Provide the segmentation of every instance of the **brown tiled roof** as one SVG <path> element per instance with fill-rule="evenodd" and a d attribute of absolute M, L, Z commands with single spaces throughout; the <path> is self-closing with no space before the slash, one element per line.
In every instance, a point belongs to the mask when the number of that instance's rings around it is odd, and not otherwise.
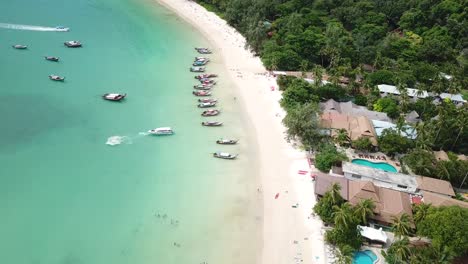
<path fill-rule="evenodd" d="M 448 197 L 448 196 L 438 194 L 429 192 L 423 192 L 423 202 L 427 204 L 431 204 L 434 206 L 458 206 L 466 208 L 468 208 L 468 203 Z"/>
<path fill-rule="evenodd" d="M 388 223 L 392 223 L 392 217 L 401 215 L 405 213 L 412 217 L 412 209 L 409 194 L 389 189 L 383 188 L 379 188 L 380 197 L 382 205 L 381 213 L 379 215 L 375 215 L 374 219 L 386 222 Z"/>
<path fill-rule="evenodd" d="M 418 186 L 418 189 L 430 192 L 447 195 L 450 196 L 455 196 L 452 185 L 447 181 L 442 180 L 428 177 L 417 176 L 416 178 Z"/>
<path fill-rule="evenodd" d="M 327 112 L 322 114 L 321 119 L 321 127 L 327 128 L 335 130 L 344 129 L 348 132 L 349 137 L 353 140 L 357 140 L 358 138 L 365 137 L 369 138 L 373 145 L 376 146 L 377 144 L 377 137 L 374 128 L 372 124 L 367 117 L 363 116 L 351 116 L 346 114 L 342 114 L 333 112 Z M 334 136 L 334 133 L 331 134 Z"/>
<path fill-rule="evenodd" d="M 329 175 L 330 174 L 317 173 L 316 176 L 315 181 L 315 185 L 314 190 L 316 195 L 321 195 L 323 196 L 330 188 L 333 183 L 337 183 L 341 186 L 340 195 L 344 198 L 342 199 L 347 199 L 348 195 L 348 181 L 346 178 L 342 177 Z"/>

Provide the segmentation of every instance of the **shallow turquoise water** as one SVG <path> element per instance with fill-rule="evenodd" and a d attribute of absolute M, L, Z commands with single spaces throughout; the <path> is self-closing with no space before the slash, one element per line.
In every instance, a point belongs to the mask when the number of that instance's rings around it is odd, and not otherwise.
<path fill-rule="evenodd" d="M 355 253 L 353 259 L 353 264 L 373 264 L 377 257 L 373 252 L 369 250 L 364 250 L 366 251 L 360 251 Z"/>
<path fill-rule="evenodd" d="M 190 88 L 194 83 L 193 75 L 187 72 L 188 67 L 194 55 L 193 46 L 208 45 L 194 30 L 152 1 L 142 0 L 92 0 L 72 1 L 44 0 L 0 1 L 0 23 L 52 26 L 63 25 L 72 28 L 69 33 L 0 29 L 0 115 L 2 122 L 0 133 L 0 216 L 0 259 L 2 263 L 123 263 L 198 263 L 205 261 L 212 263 L 254 263 L 256 243 L 245 245 L 242 241 L 257 241 L 259 228 L 255 217 L 259 204 L 252 196 L 256 189 L 254 160 L 255 150 L 245 132 L 248 125 L 238 106 L 233 103 L 230 84 L 221 80 L 215 94 L 222 104 L 224 127 L 211 129 L 200 126 L 201 118 Z M 160 126 L 172 126 L 177 134 L 167 137 L 149 137 L 139 133 Z M 210 153 L 218 150 L 241 153 L 239 160 L 233 162 L 212 159 Z M 129 97 L 122 103 L 104 102 L 99 96 L 107 92 L 127 92 Z M 216 146 L 213 141 L 222 136 L 238 136 L 243 144 L 224 147 Z M 112 146 L 104 144 L 109 136 L 128 136 L 127 144 Z M 68 49 L 63 46 L 64 40 L 82 40 L 84 47 L 80 49 Z M 66 83 L 55 83 L 46 78 L 50 73 L 66 76 Z M 43 55 L 60 56 L 60 63 L 44 61 Z M 14 50 L 12 44 L 28 44 L 29 50 Z M 212 69 L 220 68 L 214 55 Z"/>
<path fill-rule="evenodd" d="M 397 171 L 397 169 L 391 165 L 387 163 L 383 162 L 371 162 L 366 160 L 360 159 L 354 159 L 353 158 L 352 163 L 356 164 L 370 167 L 386 171 L 396 173 Z"/>

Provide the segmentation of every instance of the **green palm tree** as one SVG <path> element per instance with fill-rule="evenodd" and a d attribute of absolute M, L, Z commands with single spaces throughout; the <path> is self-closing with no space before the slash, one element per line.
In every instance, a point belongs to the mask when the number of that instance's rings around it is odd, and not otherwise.
<path fill-rule="evenodd" d="M 414 215 L 414 220 L 417 224 L 418 223 L 423 220 L 426 216 L 431 205 L 430 204 L 420 203 L 422 204 L 415 205 L 413 209 Z"/>
<path fill-rule="evenodd" d="M 375 215 L 374 214 L 375 204 L 373 200 L 369 199 L 365 199 L 361 201 L 354 207 L 354 211 L 356 218 L 360 220 L 362 224 L 367 224 L 367 219 Z"/>
<path fill-rule="evenodd" d="M 313 71 L 314 83 L 315 86 L 318 87 L 322 85 L 322 81 L 324 69 L 319 65 L 315 65 L 315 66 L 312 71 Z"/>
<path fill-rule="evenodd" d="M 411 220 L 409 215 L 405 213 L 401 215 L 396 217 L 392 217 L 392 222 L 393 220 L 392 226 L 392 230 L 394 233 L 396 237 L 400 237 L 409 235 L 411 231 Z"/>
<path fill-rule="evenodd" d="M 353 216 L 351 206 L 349 203 L 345 203 L 341 205 L 341 207 L 335 205 L 333 208 L 334 212 L 332 214 L 333 219 L 336 226 L 347 228 L 351 223 Z"/>
<path fill-rule="evenodd" d="M 330 191 L 329 189 L 331 199 L 333 203 L 334 204 L 336 205 L 337 204 L 343 199 L 340 194 L 341 188 L 340 184 L 336 183 L 333 183 L 331 186 Z"/>
<path fill-rule="evenodd" d="M 406 237 L 402 238 L 404 239 L 399 240 L 392 244 L 391 249 L 388 250 L 395 256 L 395 257 L 397 261 L 400 261 L 404 263 L 408 260 L 411 254 L 411 250 L 409 246 L 409 239 Z"/>
<path fill-rule="evenodd" d="M 339 129 L 336 134 L 335 139 L 336 143 L 340 145 L 341 146 L 349 146 L 351 141 L 350 137 L 348 136 L 348 132 L 344 129 Z"/>
<path fill-rule="evenodd" d="M 458 133 L 456 138 L 453 144 L 451 149 L 453 149 L 458 141 L 458 140 L 460 136 L 468 125 L 468 113 L 467 115 L 468 110 L 466 106 L 467 105 L 464 106 L 457 109 L 458 115 L 457 113 L 457 118 L 455 121 L 455 125 L 458 130 Z"/>
<path fill-rule="evenodd" d="M 342 264 L 351 264 L 353 259 L 352 257 L 354 252 L 354 250 L 351 246 L 347 245 L 343 245 L 337 253 L 337 259 L 338 257 L 337 263 Z"/>

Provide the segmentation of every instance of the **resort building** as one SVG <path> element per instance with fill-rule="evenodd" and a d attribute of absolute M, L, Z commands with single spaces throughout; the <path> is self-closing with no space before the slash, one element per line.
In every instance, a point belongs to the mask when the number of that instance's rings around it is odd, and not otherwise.
<path fill-rule="evenodd" d="M 452 101 L 453 103 L 458 104 L 463 104 L 467 102 L 468 101 L 464 100 L 462 95 L 460 94 L 459 94 L 441 93 L 438 97 L 442 100 L 448 99 Z"/>
<path fill-rule="evenodd" d="M 336 113 L 328 112 L 321 115 L 320 125 L 324 129 L 325 133 L 332 137 L 336 136 L 337 132 L 342 129 L 346 130 L 350 139 L 354 141 L 360 138 L 365 137 L 369 138 L 373 146 L 377 146 L 377 137 L 372 124 L 367 117 L 363 116 L 353 116 L 345 114 Z"/>
<path fill-rule="evenodd" d="M 402 93 L 398 90 L 396 86 L 384 84 L 379 84 L 381 85 L 377 85 L 377 87 L 382 97 L 384 97 L 388 95 L 393 95 L 398 96 Z M 427 91 L 410 88 L 406 88 L 406 91 L 409 97 L 415 99 L 415 100 L 429 97 L 429 95 Z"/>
<path fill-rule="evenodd" d="M 376 120 L 372 120 L 372 123 L 377 136 L 380 137 L 385 129 L 391 129 L 396 131 L 398 126 L 390 122 Z M 411 139 L 416 139 L 417 135 L 417 132 L 415 128 L 408 125 L 404 125 L 401 130 L 400 133 L 401 136 Z"/>
<path fill-rule="evenodd" d="M 364 116 L 371 120 L 375 120 L 384 121 L 390 122 L 391 120 L 386 113 L 368 110 L 366 107 L 357 105 L 350 101 L 348 102 L 337 102 L 332 99 L 330 99 L 325 102 L 320 103 L 320 107 L 323 113 L 328 113 L 328 112 L 332 113 L 347 114 L 353 116 Z"/>

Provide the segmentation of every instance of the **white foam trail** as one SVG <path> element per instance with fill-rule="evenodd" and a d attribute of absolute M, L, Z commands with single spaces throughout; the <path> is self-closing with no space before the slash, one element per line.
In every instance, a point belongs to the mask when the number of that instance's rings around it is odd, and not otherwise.
<path fill-rule="evenodd" d="M 29 25 L 12 24 L 8 23 L 0 23 L 0 28 L 12 29 L 19 30 L 41 31 L 66 31 L 66 30 L 53 27 L 48 27 Z"/>
<path fill-rule="evenodd" d="M 112 136 L 107 139 L 106 144 L 112 146 L 123 144 L 132 144 L 132 140 L 129 137 L 125 136 Z"/>

